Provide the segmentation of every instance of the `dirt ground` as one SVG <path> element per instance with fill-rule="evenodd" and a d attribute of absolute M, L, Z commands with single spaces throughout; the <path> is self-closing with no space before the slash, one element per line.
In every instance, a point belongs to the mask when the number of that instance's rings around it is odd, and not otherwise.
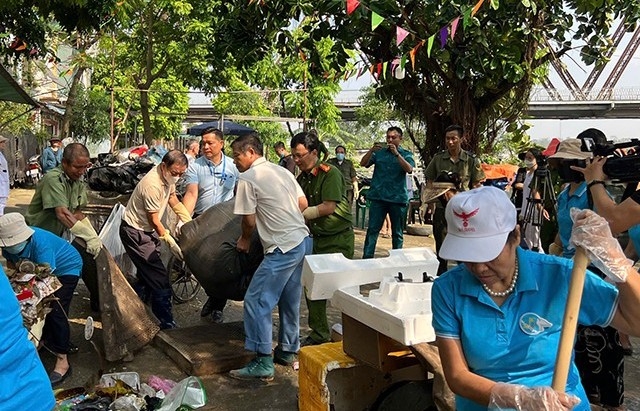
<path fill-rule="evenodd" d="M 147 381 L 150 376 L 154 375 L 178 381 L 187 376 L 176 364 L 153 344 L 146 346 L 135 355 L 132 361 L 111 363 L 105 362 L 94 347 L 102 343 L 99 315 L 90 311 L 87 289 L 80 283 L 72 303 L 70 315 L 72 340 L 81 350 L 70 358 L 74 373 L 62 384 L 64 388 L 90 386 L 96 383 L 102 373 L 132 371 L 138 372 L 142 381 Z M 298 380 L 297 372 L 293 368 L 276 365 L 276 376 L 274 381 L 270 383 L 236 381 L 224 375 L 214 375 L 202 377 L 208 397 L 208 405 L 202 410 L 237 411 L 286 411 L 297 410 L 297 398 Z M 633 340 L 636 356 L 626 358 L 625 365 L 626 405 L 628 410 L 640 410 L 640 339 Z M 201 319 L 199 312 L 207 296 L 201 291 L 194 299 L 189 302 L 173 306 L 177 323 L 182 327 L 204 324 L 213 324 L 207 319 Z M 33 194 L 33 190 L 21 189 L 13 189 L 5 212 L 24 212 Z M 242 321 L 242 302 L 229 302 L 225 311 L 225 322 Z M 414 247 L 433 247 L 432 237 L 405 235 L 405 248 Z M 96 331 L 90 342 L 84 339 L 84 323 L 90 314 L 96 321 Z M 356 227 L 356 259 L 361 257 L 365 231 Z M 376 257 L 384 256 L 391 247 L 390 239 L 380 238 L 376 252 Z M 306 305 L 303 300 L 301 307 L 301 336 L 308 334 Z M 42 349 L 41 356 L 48 371 L 53 367 L 54 357 Z M 340 323 L 340 312 L 330 307 L 328 311 L 331 324 Z"/>

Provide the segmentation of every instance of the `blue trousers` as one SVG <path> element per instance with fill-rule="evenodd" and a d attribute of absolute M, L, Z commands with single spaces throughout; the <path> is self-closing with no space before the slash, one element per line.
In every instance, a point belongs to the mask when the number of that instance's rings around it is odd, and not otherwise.
<path fill-rule="evenodd" d="M 299 349 L 299 313 L 302 288 L 301 283 L 301 278 L 304 256 L 312 253 L 312 240 L 308 236 L 297 246 L 284 254 L 278 247 L 271 253 L 265 254 L 264 258 L 255 273 L 245 294 L 244 307 L 245 348 L 250 351 L 270 355 L 272 350 L 272 335 L 273 331 L 272 310 L 278 305 L 280 323 L 278 337 L 278 344 L 282 350 L 296 353 Z"/>
<path fill-rule="evenodd" d="M 391 224 L 392 244 L 392 249 L 401 249 L 403 246 L 403 231 L 407 208 L 407 204 L 386 202 L 385 201 L 371 200 L 369 210 L 369 221 L 363 251 L 363 258 L 373 258 L 375 253 L 378 236 L 384 222 L 386 215 L 389 214 Z"/>

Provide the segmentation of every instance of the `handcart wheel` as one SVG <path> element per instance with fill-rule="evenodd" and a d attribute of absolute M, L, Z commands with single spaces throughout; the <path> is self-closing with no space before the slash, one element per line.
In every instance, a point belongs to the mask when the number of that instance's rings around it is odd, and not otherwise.
<path fill-rule="evenodd" d="M 189 269 L 184 261 L 183 262 L 173 256 L 169 262 L 170 272 L 170 279 L 171 283 L 173 300 L 177 303 L 184 303 L 189 301 L 196 297 L 201 288 L 201 286 L 193 274 Z"/>

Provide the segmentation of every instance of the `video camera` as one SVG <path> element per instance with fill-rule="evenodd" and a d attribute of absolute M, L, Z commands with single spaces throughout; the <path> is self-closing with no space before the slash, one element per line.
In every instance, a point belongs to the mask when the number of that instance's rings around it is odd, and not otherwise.
<path fill-rule="evenodd" d="M 618 143 L 608 142 L 605 144 L 596 144 L 592 138 L 582 138 L 581 151 L 586 152 L 591 152 L 596 156 L 600 156 L 607 157 L 607 162 L 604 164 L 603 171 L 611 180 L 615 180 L 621 182 L 633 182 L 640 181 L 640 139 L 634 138 L 627 142 Z M 585 167 L 586 164 L 584 160 L 575 160 L 578 167 Z"/>

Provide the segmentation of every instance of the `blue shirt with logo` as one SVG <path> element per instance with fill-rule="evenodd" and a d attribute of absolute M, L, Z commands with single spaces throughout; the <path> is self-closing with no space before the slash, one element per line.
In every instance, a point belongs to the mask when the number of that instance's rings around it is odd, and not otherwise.
<path fill-rule="evenodd" d="M 234 195 L 234 189 L 238 182 L 239 172 L 234 164 L 233 159 L 223 154 L 220 163 L 216 165 L 205 157 L 202 156 L 191 162 L 185 175 L 185 182 L 187 185 L 192 184 L 198 184 L 198 197 L 194 209 L 194 214 L 201 214 L 213 205 L 230 200 Z"/>
<path fill-rule="evenodd" d="M 436 279 L 432 291 L 433 326 L 437 337 L 460 340 L 470 371 L 493 381 L 531 386 L 551 386 L 572 268 L 572 260 L 537 253 L 517 248 L 519 275 L 514 291 L 500 307 L 493 301 L 473 274 L 462 264 Z M 588 270 L 586 278 L 578 322 L 583 325 L 609 326 L 617 308 L 618 290 Z M 566 392 L 578 396 L 582 401 L 574 410 L 590 410 L 589 403 L 581 383 L 576 366 L 572 362 L 567 382 Z M 487 408 L 463 397 L 456 396 L 457 411 L 487 410 Z"/>
<path fill-rule="evenodd" d="M 27 242 L 25 247 L 19 254 L 12 254 L 3 249 L 2 254 L 6 260 L 15 263 L 21 259 L 27 259 L 37 264 L 48 263 L 54 276 L 70 275 L 79 276 L 82 269 L 82 258 L 76 249 L 64 239 L 46 230 L 41 229 L 37 227 L 31 227 L 34 231 L 34 233 Z"/>

